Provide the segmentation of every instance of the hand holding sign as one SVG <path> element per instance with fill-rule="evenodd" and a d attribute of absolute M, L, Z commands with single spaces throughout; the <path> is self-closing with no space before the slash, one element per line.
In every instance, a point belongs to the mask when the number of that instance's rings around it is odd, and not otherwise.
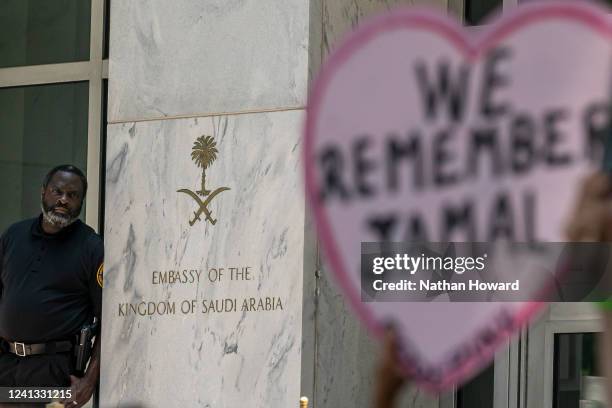
<path fill-rule="evenodd" d="M 329 58 L 313 88 L 308 111 L 305 146 L 306 188 L 326 257 L 354 309 L 374 333 L 381 334 L 384 321 L 394 321 L 403 344 L 403 361 L 417 382 L 437 392 L 464 381 L 489 362 L 497 348 L 534 314 L 539 306 L 531 303 L 362 303 L 360 297 L 360 243 L 370 241 L 397 241 L 468 242 L 504 240 L 524 242 L 563 241 L 563 226 L 570 211 L 578 182 L 601 156 L 601 141 L 608 129 L 608 99 L 612 30 L 605 11 L 592 5 L 565 3 L 534 3 L 519 8 L 476 34 L 466 32 L 457 22 L 428 11 L 396 11 L 362 26 Z"/>

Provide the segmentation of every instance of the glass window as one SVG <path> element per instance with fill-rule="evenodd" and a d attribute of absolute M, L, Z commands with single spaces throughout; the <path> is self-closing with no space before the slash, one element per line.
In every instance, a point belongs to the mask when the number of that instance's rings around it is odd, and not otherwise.
<path fill-rule="evenodd" d="M 60 84 L 7 88 L 0 89 L 0 183 L 3 199 L 0 205 L 0 231 L 4 231 L 9 225 L 22 219 L 35 216 L 40 213 L 40 190 L 42 179 L 48 170 L 58 164 L 73 164 L 86 172 L 88 117 L 88 82 L 74 82 Z M 84 207 L 80 217 L 84 220 Z"/>
<path fill-rule="evenodd" d="M 576 408 L 584 406 L 592 407 L 605 406 L 599 403 L 605 400 L 605 382 L 596 364 L 596 333 L 565 333 L 555 335 L 554 348 L 554 365 L 553 408 Z"/>
<path fill-rule="evenodd" d="M 466 0 L 464 8 L 464 20 L 466 25 L 475 25 L 482 24 L 483 20 L 492 12 L 497 9 L 501 9 L 504 0 Z"/>
<path fill-rule="evenodd" d="M 18 66 L 80 61 L 89 60 L 91 0 L 2 0 L 0 7 L 0 67 Z"/>
<path fill-rule="evenodd" d="M 494 405 L 493 397 L 494 385 L 494 364 L 492 364 L 463 386 L 457 390 L 456 399 L 456 408 L 488 407 L 493 407 Z"/>

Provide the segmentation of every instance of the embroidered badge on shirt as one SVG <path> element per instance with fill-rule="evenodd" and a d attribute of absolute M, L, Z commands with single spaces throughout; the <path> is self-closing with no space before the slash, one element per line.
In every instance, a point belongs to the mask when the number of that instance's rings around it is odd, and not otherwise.
<path fill-rule="evenodd" d="M 101 263 L 98 269 L 96 275 L 96 279 L 98 284 L 102 289 L 103 287 L 103 272 L 104 268 L 103 267 L 104 263 Z"/>

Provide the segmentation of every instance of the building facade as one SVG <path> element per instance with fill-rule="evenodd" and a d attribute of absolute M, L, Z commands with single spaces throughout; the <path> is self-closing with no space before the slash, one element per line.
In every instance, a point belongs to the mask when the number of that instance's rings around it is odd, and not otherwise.
<path fill-rule="evenodd" d="M 0 228 L 39 212 L 39 184 L 47 169 L 59 163 L 72 163 L 86 170 L 90 186 L 83 219 L 106 236 L 108 285 L 105 292 L 105 316 L 113 316 L 105 326 L 101 403 L 164 401 L 171 389 L 197 390 L 183 398 L 217 406 L 237 406 L 250 394 L 255 406 L 291 406 L 300 394 L 308 396 L 313 407 L 368 406 L 379 348 L 351 313 L 324 268 L 301 191 L 298 147 L 309 86 L 326 55 L 343 36 L 363 19 L 393 7 L 418 3 L 406 0 L 219 0 L 143 1 L 121 0 L 6 0 L 0 7 L 0 184 L 3 194 Z M 408 388 L 400 406 L 415 407 L 574 408 L 585 395 L 586 384 L 600 375 L 596 364 L 595 335 L 601 328 L 596 310 L 586 304 L 552 304 L 534 323 L 497 356 L 494 363 L 466 386 L 437 398 Z M 262 307 L 278 308 L 279 298 L 283 314 L 279 317 L 220 314 L 208 321 L 180 318 L 122 316 L 122 307 L 146 301 L 192 296 L 191 290 L 154 282 L 156 273 L 203 263 L 212 269 L 211 260 L 263 275 L 259 285 L 219 289 L 230 300 L 229 292 L 249 297 L 267 290 Z M 212 187 L 227 188 L 219 198 L 236 193 L 231 204 L 212 204 L 210 224 L 195 235 L 193 227 L 206 221 L 179 218 L 193 209 L 175 191 L 200 182 L 200 172 Z M 424 0 L 419 3 L 442 8 L 469 25 L 479 25 L 491 10 L 516 8 L 518 0 Z M 169 374 L 162 389 L 156 379 L 177 368 L 173 364 L 132 362 L 130 355 L 163 356 L 168 343 L 181 343 L 188 334 L 195 339 L 187 349 L 170 352 L 166 358 L 179 360 L 190 374 L 176 383 Z M 191 148 L 200 135 L 213 135 L 219 154 L 215 164 L 202 171 L 190 161 Z M 267 378 L 244 379 L 240 372 L 261 376 L 259 368 L 249 364 L 249 356 L 259 355 L 262 348 L 268 354 L 253 360 L 266 368 Z M 156 237 L 171 237 L 185 247 L 154 247 Z M 232 372 L 233 385 L 213 379 L 214 373 Z M 198 248 L 205 244 L 209 259 L 199 258 Z M 196 377 L 203 371 L 209 376 L 205 386 Z M 252 203 L 241 202 L 239 192 L 251 197 Z M 167 218 L 169 227 L 155 222 Z M 235 395 L 221 398 L 200 395 Z"/>

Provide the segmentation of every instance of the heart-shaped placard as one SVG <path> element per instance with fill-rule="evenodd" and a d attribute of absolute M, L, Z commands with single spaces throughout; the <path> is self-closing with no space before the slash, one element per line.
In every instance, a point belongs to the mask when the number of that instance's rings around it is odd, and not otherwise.
<path fill-rule="evenodd" d="M 328 59 L 315 82 L 308 107 L 304 158 L 307 193 L 327 260 L 352 307 L 373 333 L 380 336 L 385 323 L 392 320 L 403 342 L 403 363 L 416 381 L 429 390 L 441 391 L 467 380 L 492 359 L 495 351 L 539 310 L 540 304 L 528 301 L 509 303 L 402 303 L 361 301 L 360 262 L 361 243 L 386 241 L 481 242 L 503 239 L 519 242 L 563 241 L 563 227 L 569 214 L 580 179 L 593 167 L 607 125 L 612 32 L 606 10 L 589 4 L 541 2 L 521 6 L 483 28 L 469 30 L 445 16 L 433 11 L 402 9 L 378 17 L 358 28 Z"/>

